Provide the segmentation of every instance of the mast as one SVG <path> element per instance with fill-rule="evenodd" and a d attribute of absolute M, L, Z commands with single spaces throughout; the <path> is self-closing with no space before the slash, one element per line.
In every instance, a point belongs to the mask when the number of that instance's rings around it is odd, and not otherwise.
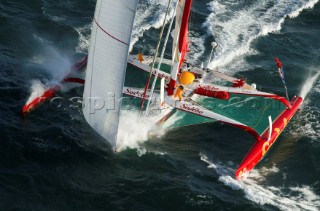
<path fill-rule="evenodd" d="M 123 85 L 124 85 L 125 75 L 130 42 L 133 24 L 138 0 L 97 0 L 93 22 L 86 77 L 86 82 L 84 90 L 83 101 L 84 104 L 83 113 L 86 120 L 92 127 L 114 147 L 116 146 L 118 127 Z"/>
<path fill-rule="evenodd" d="M 172 57 L 171 77 L 170 82 L 168 88 L 168 96 L 173 95 L 174 90 L 178 74 L 181 66 L 184 61 L 185 56 L 187 51 L 188 51 L 188 27 L 190 14 L 191 10 L 192 0 L 179 0 L 178 6 L 177 8 L 176 17 L 175 28 L 174 37 Z"/>

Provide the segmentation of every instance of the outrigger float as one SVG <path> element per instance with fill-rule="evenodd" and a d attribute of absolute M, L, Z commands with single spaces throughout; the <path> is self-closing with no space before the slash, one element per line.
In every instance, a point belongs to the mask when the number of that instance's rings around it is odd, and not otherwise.
<path fill-rule="evenodd" d="M 110 143 L 113 148 L 117 148 L 117 135 L 121 106 L 117 105 L 112 110 L 104 109 L 95 110 L 94 105 L 90 103 L 90 99 L 98 97 L 107 101 L 111 91 L 115 99 L 121 99 L 123 94 L 141 99 L 141 121 L 148 119 L 158 124 L 164 125 L 174 112 L 185 112 L 191 115 L 198 116 L 197 123 L 201 122 L 216 121 L 224 123 L 246 131 L 254 137 L 256 141 L 243 160 L 235 173 L 236 179 L 240 178 L 255 167 L 275 142 L 299 108 L 303 100 L 301 97 L 294 96 L 290 102 L 287 97 L 282 97 L 272 93 L 258 91 L 255 84 L 248 85 L 245 80 L 233 77 L 218 71 L 207 68 L 200 68 L 186 63 L 185 56 L 188 52 L 188 23 L 191 10 L 192 0 L 179 0 L 175 6 L 175 18 L 171 22 L 163 46 L 161 56 L 157 56 L 165 24 L 163 25 L 155 55 L 151 57 L 140 55 L 128 55 L 133 22 L 137 4 L 137 0 L 124 1 L 98 0 L 94 18 L 89 55 L 79 63 L 75 65 L 73 69 L 80 70 L 87 67 L 83 100 L 84 104 L 83 113 L 88 123 L 103 137 Z M 127 64 L 147 72 L 149 77 L 144 88 L 124 87 L 124 83 Z M 26 114 L 31 109 L 53 96 L 55 92 L 59 90 L 59 85 L 47 89 L 42 96 L 27 103 L 23 108 L 22 114 Z M 163 58 L 169 36 L 174 20 L 175 24 L 171 60 Z M 280 77 L 285 84 L 283 69 L 280 60 L 276 58 Z M 62 83 L 69 82 L 84 83 L 84 80 L 68 76 Z M 186 123 L 176 124 L 174 126 L 190 125 L 196 123 L 191 120 Z M 160 90 L 155 89 L 158 79 L 160 79 Z M 166 16 L 171 5 L 171 0 L 169 0 Z M 151 78 L 155 79 L 150 89 Z"/>
<path fill-rule="evenodd" d="M 32 93 L 32 94 L 29 99 L 23 107 L 22 110 L 22 116 L 25 116 L 30 112 L 39 106 L 39 105 L 55 96 L 55 93 L 61 89 L 61 85 L 65 83 L 71 83 L 84 84 L 84 81 L 80 76 L 85 69 L 86 69 L 87 61 L 87 57 L 83 57 L 80 61 L 76 63 L 71 67 L 70 72 L 67 77 L 57 83 L 50 83 L 45 86 L 43 86 L 44 88 L 43 92 L 39 93 Z"/>

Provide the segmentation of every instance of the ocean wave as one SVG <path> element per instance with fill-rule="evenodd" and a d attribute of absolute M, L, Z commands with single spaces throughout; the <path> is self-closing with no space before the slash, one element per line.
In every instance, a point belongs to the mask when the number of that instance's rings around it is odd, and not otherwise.
<path fill-rule="evenodd" d="M 131 41 L 130 45 L 130 49 L 132 49 L 135 43 L 139 41 L 139 38 L 143 36 L 144 32 L 145 32 L 152 28 L 156 28 L 157 29 L 161 27 L 164 21 L 165 15 L 167 8 L 167 2 L 165 2 L 158 0 L 148 0 L 146 1 L 140 1 L 136 14 Z M 171 8 L 168 16 L 166 20 L 166 23 L 168 23 L 170 19 L 174 16 L 174 6 L 171 6 Z M 173 1 L 174 5 L 175 1 Z"/>
<path fill-rule="evenodd" d="M 78 39 L 78 45 L 75 50 L 76 52 L 86 54 L 88 52 L 90 44 L 90 40 L 91 30 L 92 24 L 88 24 L 83 26 L 77 27 L 74 28 L 78 34 L 79 38 Z"/>

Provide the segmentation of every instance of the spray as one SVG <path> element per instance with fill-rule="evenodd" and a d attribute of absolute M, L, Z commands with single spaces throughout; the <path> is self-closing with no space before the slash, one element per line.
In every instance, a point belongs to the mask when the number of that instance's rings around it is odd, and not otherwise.
<path fill-rule="evenodd" d="M 158 137 L 163 135 L 164 134 L 162 129 L 156 126 L 150 119 L 146 118 L 142 121 L 138 121 L 140 117 L 139 112 L 137 111 L 126 110 L 122 110 L 120 114 L 120 117 L 118 133 L 116 151 L 118 152 L 126 149 L 127 148 L 139 148 L 139 145 L 148 140 L 150 136 L 150 134 L 155 135 L 155 133 Z"/>
<path fill-rule="evenodd" d="M 313 87 L 314 84 L 317 80 L 320 74 L 320 72 L 317 73 L 317 74 L 313 76 L 309 76 L 309 77 L 306 81 L 301 90 L 300 95 L 304 100 L 306 97 Z"/>

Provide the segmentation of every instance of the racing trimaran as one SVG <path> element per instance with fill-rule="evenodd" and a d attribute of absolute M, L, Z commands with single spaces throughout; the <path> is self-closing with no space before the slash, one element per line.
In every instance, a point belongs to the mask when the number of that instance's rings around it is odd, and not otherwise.
<path fill-rule="evenodd" d="M 185 56 L 188 52 L 188 25 L 193 0 L 178 0 L 175 7 L 175 25 L 171 60 L 162 58 L 174 19 L 171 20 L 160 58 L 157 55 L 165 23 L 164 22 L 159 41 L 154 57 L 143 56 L 142 54 L 134 55 L 129 55 L 129 47 L 136 10 L 138 0 L 97 0 L 93 23 L 89 53 L 82 61 L 73 66 L 73 70 L 77 71 L 87 67 L 83 100 L 84 105 L 83 110 L 84 117 L 91 126 L 115 148 L 117 143 L 117 137 L 121 107 L 120 101 L 123 94 L 142 99 L 141 108 L 141 122 L 146 118 L 151 119 L 154 123 L 163 124 L 175 112 L 181 111 L 208 119 L 220 122 L 245 130 L 255 138 L 256 142 L 249 151 L 236 171 L 235 177 L 239 178 L 254 168 L 274 143 L 298 109 L 304 99 L 295 96 L 290 100 L 272 93 L 258 91 L 255 84 L 249 85 L 244 80 L 232 77 L 215 70 L 186 65 Z M 124 87 L 127 63 L 149 73 L 150 76 L 144 88 Z M 56 84 L 48 87 L 40 96 L 29 100 L 23 108 L 22 114 L 25 114 L 42 102 L 51 97 L 59 90 L 60 86 Z M 238 109 L 245 102 L 249 102 L 255 107 L 244 115 Z M 69 75 L 62 82 L 84 83 L 84 80 Z M 177 99 L 176 91 L 183 87 L 183 95 L 181 100 Z M 281 62 L 276 59 L 281 77 L 284 80 Z M 156 79 L 161 79 L 160 90 L 155 90 Z M 154 79 L 151 90 L 149 86 L 152 75 Z M 111 99 L 115 99 L 117 103 L 109 103 Z M 167 14 L 172 1 L 169 0 Z"/>

